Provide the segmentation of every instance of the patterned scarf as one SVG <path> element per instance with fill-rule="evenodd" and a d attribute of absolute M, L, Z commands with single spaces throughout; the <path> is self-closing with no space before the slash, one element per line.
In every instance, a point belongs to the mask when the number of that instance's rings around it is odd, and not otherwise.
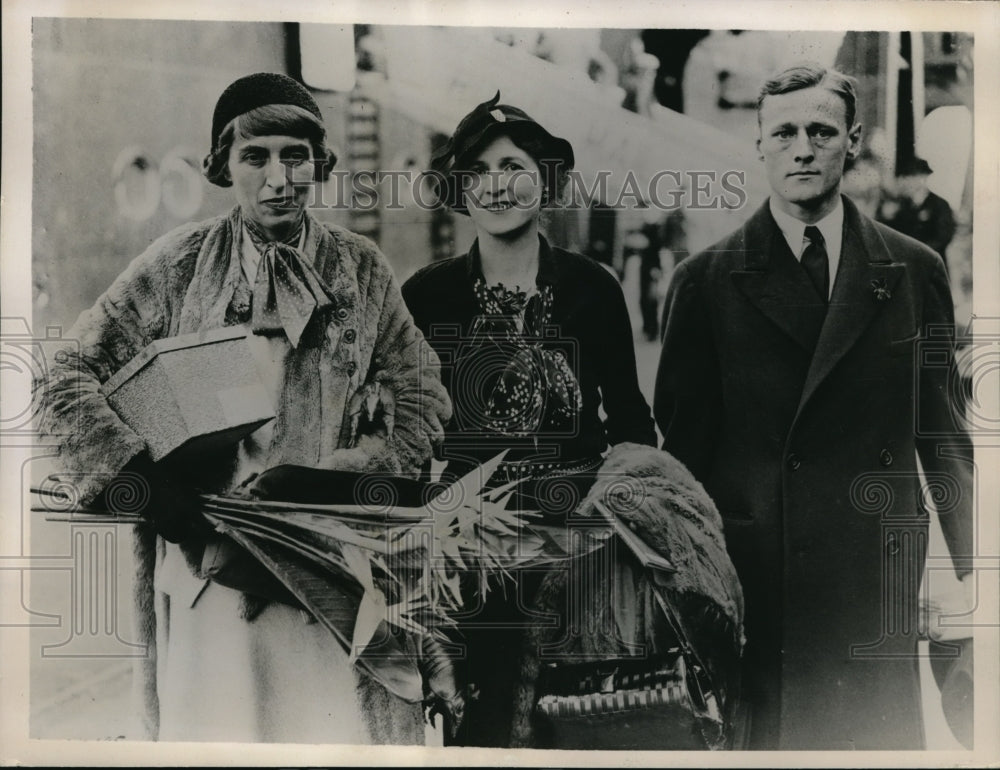
<path fill-rule="evenodd" d="M 297 245 L 301 240 L 305 219 L 301 220 L 295 231 L 282 241 L 269 240 L 256 223 L 243 216 L 243 223 L 261 259 L 253 285 L 253 302 L 251 324 L 254 333 L 269 335 L 284 332 L 293 348 L 297 346 L 306 327 L 315 314 L 320 314 L 334 304 L 333 297 L 320 276 Z"/>
<path fill-rule="evenodd" d="M 579 385 L 562 351 L 542 346 L 542 330 L 551 323 L 553 296 L 552 285 L 539 285 L 537 293 L 528 300 L 525 292 L 508 289 L 501 284 L 488 288 L 483 277 L 474 280 L 474 291 L 482 314 L 487 317 L 490 337 L 496 343 L 514 350 L 487 402 L 485 422 L 490 429 L 508 435 L 529 435 L 537 433 L 542 427 L 557 428 L 569 426 L 582 406 L 582 396 Z"/>

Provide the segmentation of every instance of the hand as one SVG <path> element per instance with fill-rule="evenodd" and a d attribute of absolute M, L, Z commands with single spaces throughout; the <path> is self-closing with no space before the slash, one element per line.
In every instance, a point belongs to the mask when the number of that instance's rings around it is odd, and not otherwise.
<path fill-rule="evenodd" d="M 115 509 L 109 493 L 116 484 L 128 484 L 132 489 L 138 509 L 132 507 L 130 512 L 137 513 L 149 521 L 157 532 L 168 541 L 177 543 L 204 536 L 213 531 L 202 515 L 200 499 L 196 491 L 189 487 L 162 463 L 156 463 L 144 452 L 132 459 L 122 470 L 117 479 L 110 484 L 102 494 L 104 507 L 111 511 Z"/>
<path fill-rule="evenodd" d="M 963 576 L 959 587 L 933 597 L 929 596 L 921 599 L 920 614 L 926 635 L 933 641 L 953 641 L 972 637 L 971 615 L 975 608 L 975 573 L 971 572 Z"/>

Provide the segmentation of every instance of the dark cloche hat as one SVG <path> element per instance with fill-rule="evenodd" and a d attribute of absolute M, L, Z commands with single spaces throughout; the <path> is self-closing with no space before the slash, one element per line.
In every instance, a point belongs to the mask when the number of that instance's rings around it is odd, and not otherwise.
<path fill-rule="evenodd" d="M 461 213 L 466 213 L 464 206 L 456 197 L 456 191 L 450 178 L 454 171 L 461 170 L 470 157 L 499 135 L 508 135 L 515 141 L 519 138 L 529 138 L 541 141 L 544 147 L 542 157 L 536 159 L 543 168 L 543 173 L 548 177 L 552 176 L 555 167 L 565 172 L 573 168 L 575 161 L 574 153 L 571 145 L 567 140 L 553 135 L 521 109 L 513 106 L 499 103 L 500 95 L 499 90 L 493 98 L 478 105 L 461 120 L 449 140 L 434 153 L 431 162 L 432 170 L 439 173 L 445 183 L 444 189 L 438 191 L 440 197 Z"/>
<path fill-rule="evenodd" d="M 228 123 L 240 115 L 262 106 L 280 104 L 297 106 L 311 113 L 322 125 L 323 119 L 318 104 L 306 88 L 301 84 L 287 75 L 277 73 L 261 72 L 242 77 L 229 85 L 218 99 L 213 115 L 212 132 L 212 149 L 216 148 L 221 133 Z"/>
<path fill-rule="evenodd" d="M 933 172 L 925 159 L 918 157 L 914 157 L 900 163 L 896 173 L 898 177 L 911 176 L 927 176 Z"/>

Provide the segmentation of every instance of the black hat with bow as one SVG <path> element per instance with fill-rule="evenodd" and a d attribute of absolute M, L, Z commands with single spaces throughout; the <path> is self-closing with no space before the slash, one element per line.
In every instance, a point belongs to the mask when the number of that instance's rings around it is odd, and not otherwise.
<path fill-rule="evenodd" d="M 456 173 L 465 170 L 476 154 L 497 137 L 506 135 L 516 144 L 521 140 L 530 139 L 533 144 L 540 143 L 542 150 L 537 157 L 532 153 L 542 172 L 546 187 L 550 194 L 556 190 L 558 177 L 573 168 L 575 160 L 572 146 L 567 140 L 554 136 L 520 108 L 500 103 L 499 90 L 493 98 L 478 105 L 461 120 L 450 139 L 433 154 L 431 166 L 437 177 L 439 199 L 459 213 L 467 214 L 462 188 Z"/>

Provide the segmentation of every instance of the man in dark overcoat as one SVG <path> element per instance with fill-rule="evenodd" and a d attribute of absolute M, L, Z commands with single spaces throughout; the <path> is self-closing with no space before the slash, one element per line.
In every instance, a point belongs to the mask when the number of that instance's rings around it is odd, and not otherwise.
<path fill-rule="evenodd" d="M 906 749 L 923 747 L 917 651 L 918 591 L 925 560 L 929 516 L 925 498 L 933 497 L 957 576 L 970 588 L 972 541 L 972 450 L 954 399 L 953 310 L 942 258 L 925 246 L 870 220 L 839 192 L 845 162 L 861 149 L 854 82 L 837 72 L 810 65 L 787 70 L 765 84 L 758 103 L 759 151 L 773 194 L 739 231 L 677 267 L 668 292 L 654 410 L 667 449 L 690 468 L 714 499 L 724 519 L 727 545 L 744 587 L 747 611 L 744 698 L 749 707 L 748 747 L 764 749 Z M 917 455 L 927 481 L 922 491 Z"/>

